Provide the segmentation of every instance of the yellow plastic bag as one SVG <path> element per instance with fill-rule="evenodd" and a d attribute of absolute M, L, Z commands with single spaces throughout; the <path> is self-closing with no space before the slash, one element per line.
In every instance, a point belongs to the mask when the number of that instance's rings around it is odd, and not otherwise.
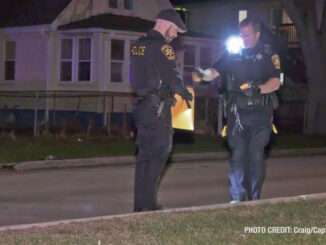
<path fill-rule="evenodd" d="M 175 105 L 171 108 L 172 118 L 172 127 L 176 129 L 190 130 L 193 131 L 194 129 L 194 108 L 195 104 L 194 99 L 190 102 L 189 103 L 191 107 L 192 108 L 188 108 L 186 101 L 182 99 L 182 97 L 176 94 L 175 97 L 177 101 Z M 195 96 L 193 88 L 189 87 L 186 88 L 192 93 L 193 97 L 194 98 L 196 97 Z"/>

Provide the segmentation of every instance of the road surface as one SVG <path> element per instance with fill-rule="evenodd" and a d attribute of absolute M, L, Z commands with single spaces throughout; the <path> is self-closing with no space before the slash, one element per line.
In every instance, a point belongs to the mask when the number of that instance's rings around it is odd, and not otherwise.
<path fill-rule="evenodd" d="M 134 166 L 106 166 L 108 167 L 59 169 L 32 171 L 13 172 L 9 171 L 0 172 L 0 226 L 51 221 L 66 219 L 91 217 L 104 215 L 128 213 L 132 211 L 133 201 L 133 188 Z M 227 161 L 191 162 L 171 164 L 166 170 L 161 182 L 159 193 L 159 202 L 166 208 L 186 207 L 229 202 L 228 165 Z M 266 161 L 267 165 L 266 177 L 262 193 L 262 198 L 281 197 L 326 192 L 326 156 L 307 156 L 303 157 L 270 158 Z"/>

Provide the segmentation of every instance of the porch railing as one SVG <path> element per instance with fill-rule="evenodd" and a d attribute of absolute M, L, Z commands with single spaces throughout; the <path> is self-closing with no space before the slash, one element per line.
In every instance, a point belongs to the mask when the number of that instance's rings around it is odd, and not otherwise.
<path fill-rule="evenodd" d="M 275 30 L 275 35 L 280 36 L 278 37 L 284 38 L 284 40 L 287 44 L 288 48 L 298 48 L 299 46 L 299 39 L 297 30 L 294 24 L 280 24 L 282 25 L 278 25 Z"/>

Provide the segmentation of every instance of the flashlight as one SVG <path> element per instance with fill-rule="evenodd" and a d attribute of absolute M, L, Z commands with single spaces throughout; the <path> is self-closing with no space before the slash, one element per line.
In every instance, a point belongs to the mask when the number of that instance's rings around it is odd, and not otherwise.
<path fill-rule="evenodd" d="M 241 54 L 241 52 L 244 47 L 243 40 L 238 36 L 232 36 L 227 39 L 226 44 L 227 51 L 231 54 Z"/>

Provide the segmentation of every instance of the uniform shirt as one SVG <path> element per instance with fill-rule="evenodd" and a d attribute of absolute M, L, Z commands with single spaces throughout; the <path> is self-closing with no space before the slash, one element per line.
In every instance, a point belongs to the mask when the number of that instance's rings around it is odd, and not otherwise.
<path fill-rule="evenodd" d="M 146 96 L 155 93 L 157 89 L 161 86 L 169 91 L 173 94 L 176 93 L 182 96 L 187 92 L 180 75 L 176 69 L 175 53 L 172 47 L 168 45 L 164 37 L 157 30 L 150 30 L 147 35 L 140 38 L 132 45 L 131 52 L 131 62 L 132 84 L 136 92 L 137 96 Z M 160 86 L 160 81 L 162 82 Z"/>
<path fill-rule="evenodd" d="M 241 85 L 249 81 L 261 81 L 261 83 L 265 83 L 267 81 L 271 78 L 280 76 L 280 63 L 278 55 L 274 53 L 270 53 L 265 50 L 263 46 L 258 44 L 253 48 L 244 49 L 241 55 L 225 55 L 212 66 L 215 70 L 219 72 L 224 80 L 227 75 L 232 75 L 234 78 L 235 87 L 240 88 L 240 84 Z M 272 105 L 268 106 L 252 106 L 247 108 L 240 112 L 240 116 L 245 120 L 254 120 L 258 118 L 270 118 L 272 115 Z M 240 96 L 245 97 L 239 88 L 239 93 L 235 93 L 236 96 Z"/>

